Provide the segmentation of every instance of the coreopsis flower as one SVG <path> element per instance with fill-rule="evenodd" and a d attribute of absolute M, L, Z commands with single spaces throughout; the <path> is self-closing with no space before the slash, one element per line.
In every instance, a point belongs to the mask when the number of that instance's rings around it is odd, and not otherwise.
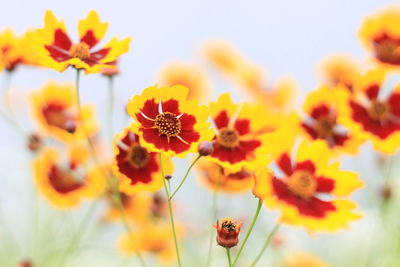
<path fill-rule="evenodd" d="M 399 29 L 400 25 L 400 6 L 391 6 L 365 18 L 359 31 L 359 37 L 366 50 L 371 53 L 377 62 L 387 66 L 397 67 L 400 66 L 400 33 Z"/>
<path fill-rule="evenodd" d="M 18 66 L 23 65 L 32 65 L 35 63 L 32 61 L 31 52 L 29 48 L 28 43 L 27 35 L 18 36 L 14 33 L 12 29 L 6 28 L 0 32 L 0 72 L 4 69 L 9 72 L 15 70 Z"/>
<path fill-rule="evenodd" d="M 164 183 L 159 160 L 159 156 L 157 152 L 153 152 L 144 146 L 141 145 L 141 137 L 128 127 L 121 134 L 116 136 L 114 143 L 115 152 L 113 169 L 114 173 L 120 180 L 119 189 L 126 194 L 131 194 L 145 190 L 146 191 L 155 191 L 163 187 Z M 173 167 L 171 160 L 167 157 L 163 155 L 163 167 L 165 173 L 172 173 Z"/>
<path fill-rule="evenodd" d="M 94 117 L 94 107 L 87 105 L 82 106 L 81 114 L 79 115 L 76 106 L 76 91 L 74 85 L 71 83 L 60 83 L 53 81 L 49 81 L 39 90 L 32 93 L 31 98 L 32 114 L 43 132 L 61 141 L 69 142 L 78 139 L 86 138 L 86 135 L 82 126 L 81 119 L 83 120 L 87 133 L 91 136 L 95 134 L 98 127 Z"/>
<path fill-rule="evenodd" d="M 245 104 L 234 104 L 228 93 L 221 95 L 217 101 L 210 104 L 212 119 L 217 129 L 213 142 L 214 146 L 214 152 L 207 158 L 234 172 L 239 171 L 243 168 L 253 169 L 259 164 L 268 164 L 264 149 L 267 141 L 264 135 L 272 129 L 268 123 L 268 119 L 264 114 L 264 110 L 261 106 Z"/>
<path fill-rule="evenodd" d="M 358 62 L 350 56 L 346 54 L 336 54 L 328 57 L 323 60 L 319 68 L 320 75 L 322 79 L 322 83 L 332 87 L 343 87 L 351 91 L 352 91 L 357 78 L 361 72 L 361 68 Z"/>
<path fill-rule="evenodd" d="M 178 85 L 170 87 L 159 87 L 155 86 L 146 88 L 141 95 L 137 95 L 128 103 L 127 108 L 129 113 L 136 121 L 133 127 L 137 132 L 141 140 L 141 144 L 152 152 L 164 152 L 169 155 L 174 155 L 184 157 L 187 152 L 196 152 L 198 143 L 212 138 L 212 130 L 208 129 L 210 124 L 207 121 L 209 114 L 207 106 L 199 106 L 195 100 L 186 100 L 188 93 L 188 88 Z"/>
<path fill-rule="evenodd" d="M 255 172 L 255 184 L 252 192 L 258 197 L 264 200 L 266 205 L 270 208 L 280 210 L 280 222 L 296 226 L 304 226 L 309 232 L 320 231 L 334 231 L 347 226 L 349 222 L 359 219 L 360 215 L 354 211 L 356 204 L 343 198 L 348 196 L 355 190 L 361 187 L 363 184 L 359 179 L 356 173 L 341 170 L 338 162 L 331 162 L 331 152 L 322 141 L 316 141 L 310 144 L 306 142 L 302 142 L 299 146 L 297 152 L 292 152 L 292 145 L 285 144 L 281 144 L 281 151 L 275 155 L 278 155 L 275 162 L 278 169 L 277 176 L 265 168 L 261 168 Z M 287 142 L 286 137 L 282 136 L 280 142 Z"/>
<path fill-rule="evenodd" d="M 203 69 L 198 66 L 194 64 L 187 63 L 181 62 L 172 62 L 162 68 L 158 76 L 157 80 L 162 86 L 166 86 L 170 87 L 176 85 L 181 85 L 186 87 L 189 89 L 188 100 L 196 100 L 203 101 L 208 99 L 210 91 L 211 86 L 207 76 Z"/>
<path fill-rule="evenodd" d="M 31 45 L 36 54 L 37 60 L 40 65 L 55 69 L 60 72 L 64 71 L 67 67 L 72 66 L 78 69 L 84 69 L 86 73 L 99 73 L 103 67 L 115 67 L 111 64 L 116 61 L 121 55 L 129 50 L 130 37 L 120 40 L 114 38 L 101 48 L 95 49 L 96 45 L 102 40 L 108 27 L 108 22 L 101 22 L 99 16 L 95 10 L 90 11 L 85 19 L 79 21 L 78 25 L 79 41 L 73 42 L 67 32 L 64 21 L 57 19 L 52 11 L 46 11 L 44 21 L 44 28 L 38 30 L 31 36 L 32 43 Z"/>
<path fill-rule="evenodd" d="M 328 267 L 329 265 L 325 262 L 318 258 L 314 255 L 309 253 L 301 252 L 295 252 L 285 256 L 284 261 L 284 267 Z"/>
<path fill-rule="evenodd" d="M 70 147 L 68 159 L 63 159 L 58 151 L 53 148 L 43 148 L 33 163 L 35 181 L 39 191 L 53 206 L 63 209 L 73 208 L 79 205 L 84 199 L 97 197 L 103 192 L 106 186 L 106 181 L 101 169 L 97 166 L 93 167 L 86 171 L 85 165 L 88 160 L 88 151 L 79 146 Z"/>
<path fill-rule="evenodd" d="M 217 244 L 221 246 L 226 248 L 230 248 L 235 246 L 238 244 L 239 240 L 239 235 L 242 224 L 230 218 L 225 218 L 221 220 L 217 220 L 217 223 L 215 227 L 217 231 Z"/>
<path fill-rule="evenodd" d="M 387 154 L 393 154 L 400 146 L 400 85 L 397 85 L 393 88 L 387 88 L 383 89 L 384 84 L 387 74 L 383 69 L 375 69 L 369 71 L 360 78 L 354 93 L 349 100 L 342 105 L 343 114 L 342 123 L 347 126 L 350 131 L 363 138 L 371 141 L 375 149 Z"/>
<path fill-rule="evenodd" d="M 303 105 L 304 116 L 300 119 L 299 124 L 303 134 L 308 140 L 322 140 L 334 153 L 346 153 L 353 154 L 357 153 L 359 146 L 365 141 L 357 135 L 351 132 L 339 122 L 344 115 L 339 108 L 341 103 L 347 100 L 349 94 L 345 89 L 340 87 L 336 88 L 332 88 L 327 86 L 323 86 L 308 94 Z"/>
<path fill-rule="evenodd" d="M 229 193 L 239 193 L 248 191 L 252 188 L 254 181 L 254 176 L 253 171 L 248 170 L 244 168 L 236 172 L 232 172 L 222 167 L 218 164 L 205 159 L 201 159 L 196 165 L 198 172 L 200 181 L 206 185 L 210 189 L 224 192 Z"/>

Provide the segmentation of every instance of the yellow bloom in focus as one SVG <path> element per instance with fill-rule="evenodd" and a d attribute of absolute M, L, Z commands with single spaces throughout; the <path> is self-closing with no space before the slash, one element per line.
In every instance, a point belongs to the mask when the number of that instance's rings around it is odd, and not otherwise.
<path fill-rule="evenodd" d="M 347 197 L 355 190 L 363 186 L 363 182 L 359 180 L 358 175 L 352 172 L 340 170 L 339 162 L 331 162 L 331 153 L 322 141 L 316 141 L 310 144 L 306 142 L 302 142 L 297 151 L 292 153 L 293 148 L 288 146 L 286 150 L 283 150 L 274 162 L 279 170 L 276 175 L 265 168 L 261 168 L 255 172 L 255 184 L 252 192 L 258 197 L 264 200 L 267 207 L 280 210 L 280 221 L 289 225 L 305 227 L 310 232 L 320 231 L 329 232 L 335 231 L 347 227 L 349 222 L 359 219 L 361 216 L 353 210 L 356 208 L 356 204 L 342 197 Z M 281 142 L 285 142 L 285 136 L 281 136 Z"/>
<path fill-rule="evenodd" d="M 160 85 L 170 87 L 176 85 L 181 85 L 186 87 L 189 89 L 188 100 L 198 100 L 201 102 L 203 102 L 209 98 L 210 91 L 210 83 L 206 74 L 199 66 L 192 64 L 180 62 L 172 62 L 165 66 L 160 72 L 157 79 Z"/>
<path fill-rule="evenodd" d="M 16 36 L 12 29 L 6 28 L 0 32 L 0 72 L 4 69 L 10 72 L 20 65 L 33 65 L 31 56 L 32 52 L 29 49 L 28 42 L 26 34 L 20 36 Z"/>
<path fill-rule="evenodd" d="M 232 172 L 222 167 L 218 164 L 205 159 L 201 159 L 196 165 L 197 171 L 198 172 L 200 181 L 212 190 L 220 191 L 228 193 L 240 193 L 249 191 L 252 187 L 254 182 L 254 178 L 253 171 L 247 170 L 245 168 L 237 172 Z"/>
<path fill-rule="evenodd" d="M 351 56 L 344 54 L 336 54 L 328 57 L 323 60 L 319 68 L 320 75 L 323 83 L 329 86 L 336 87 L 343 87 L 351 91 L 352 91 L 357 78 L 361 72 L 361 68 L 357 62 Z"/>
<path fill-rule="evenodd" d="M 76 92 L 73 84 L 69 83 L 60 83 L 53 81 L 49 81 L 39 90 L 32 93 L 31 98 L 32 113 L 40 128 L 47 134 L 61 141 L 69 142 L 77 139 L 82 139 L 86 137 L 76 106 Z M 98 127 L 94 117 L 94 107 L 86 105 L 82 107 L 81 117 L 88 133 L 90 137 L 95 134 Z"/>
<path fill-rule="evenodd" d="M 371 53 L 377 62 L 390 67 L 398 67 L 400 64 L 400 6 L 390 6 L 376 13 L 365 18 L 359 31 L 359 37 L 366 50 Z"/>
<path fill-rule="evenodd" d="M 284 258 L 284 267 L 329 267 L 329 265 L 320 259 L 313 255 L 309 253 L 301 252 L 295 252 L 297 253 L 292 253 L 288 255 Z"/>
<path fill-rule="evenodd" d="M 53 148 L 46 148 L 41 151 L 33 163 L 34 175 L 35 181 L 39 191 L 52 205 L 58 208 L 65 209 L 73 208 L 79 205 L 85 198 L 95 198 L 101 194 L 105 189 L 106 185 L 106 181 L 101 170 L 97 167 L 93 167 L 86 171 L 86 164 L 88 160 L 88 152 L 85 148 L 78 146 L 69 147 L 69 155 L 67 159 L 63 160 L 61 156 L 57 150 Z"/>
<path fill-rule="evenodd" d="M 79 21 L 78 25 L 79 41 L 75 42 L 70 39 L 63 21 L 56 18 L 52 11 L 46 11 L 44 21 L 44 28 L 38 30 L 31 35 L 32 48 L 39 64 L 56 70 L 61 72 L 71 65 L 77 69 L 84 69 L 86 73 L 99 73 L 103 67 L 114 67 L 113 63 L 123 54 L 129 51 L 130 38 L 126 38 L 122 40 L 114 38 L 100 49 L 94 50 L 96 45 L 102 40 L 108 27 L 108 23 L 101 22 L 97 12 L 92 10 L 90 11 L 85 19 Z"/>
<path fill-rule="evenodd" d="M 207 106 L 199 106 L 197 100 L 187 100 L 188 88 L 178 85 L 170 87 L 159 87 L 155 86 L 146 88 L 141 95 L 135 95 L 127 105 L 128 112 L 136 121 L 132 128 L 139 136 L 141 144 L 151 152 L 164 152 L 171 156 L 176 155 L 181 157 L 185 156 L 187 152 L 196 152 L 198 143 L 202 141 L 206 141 L 212 138 L 212 130 L 209 129 L 209 124 L 207 121 L 209 114 Z"/>
<path fill-rule="evenodd" d="M 132 236 L 126 233 L 119 239 L 119 247 L 121 252 L 126 255 L 135 255 L 135 251 L 146 252 L 151 253 L 156 255 L 160 262 L 166 263 L 170 263 L 176 260 L 176 256 L 174 242 L 174 238 L 172 233 L 170 224 L 162 221 L 161 222 L 151 223 L 151 222 L 133 231 Z M 178 240 L 183 236 L 183 227 L 179 222 L 175 222 L 176 232 Z"/>

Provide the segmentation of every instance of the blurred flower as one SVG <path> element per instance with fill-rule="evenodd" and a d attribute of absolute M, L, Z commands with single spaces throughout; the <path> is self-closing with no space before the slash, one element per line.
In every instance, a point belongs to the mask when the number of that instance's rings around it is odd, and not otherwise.
<path fill-rule="evenodd" d="M 320 65 L 319 69 L 321 78 L 323 83 L 329 86 L 334 87 L 343 87 L 351 91 L 353 90 L 354 84 L 357 78 L 361 72 L 361 68 L 357 62 L 351 56 L 344 54 L 336 54 L 325 58 Z"/>
<path fill-rule="evenodd" d="M 181 85 L 187 87 L 189 90 L 188 96 L 188 100 L 198 100 L 201 102 L 203 102 L 209 98 L 210 88 L 210 83 L 206 74 L 200 67 L 194 64 L 179 62 L 172 62 L 165 66 L 160 72 L 157 79 L 162 86 L 171 87 L 175 85 Z"/>
<path fill-rule="evenodd" d="M 231 169 L 234 172 L 239 171 L 244 167 L 252 169 L 260 163 L 266 165 L 268 162 L 263 149 L 266 145 L 265 134 L 271 130 L 268 120 L 264 114 L 264 110 L 261 106 L 245 104 L 234 104 L 228 93 L 221 95 L 216 102 L 211 102 L 210 106 L 212 118 L 217 129 L 213 142 L 214 146 L 214 152 L 206 158 L 218 163 L 223 167 Z"/>
<path fill-rule="evenodd" d="M 331 157 L 331 153 L 322 141 L 316 141 L 310 144 L 302 141 L 296 153 L 291 153 L 292 147 L 287 145 L 287 149 L 282 151 L 275 161 L 281 175 L 277 176 L 264 168 L 257 170 L 255 176 L 255 185 L 253 191 L 256 196 L 264 199 L 267 206 L 281 211 L 280 221 L 295 226 L 303 226 L 311 232 L 316 231 L 334 231 L 346 227 L 349 222 L 360 218 L 362 216 L 352 211 L 357 207 L 353 202 L 338 198 L 348 196 L 355 190 L 363 186 L 356 173 L 340 170 L 338 162 L 330 163 Z M 282 136 L 282 142 L 286 142 L 286 137 Z"/>
<path fill-rule="evenodd" d="M 362 76 L 355 89 L 355 94 L 346 102 L 342 105 L 343 115 L 342 122 L 350 131 L 364 139 L 371 140 L 375 149 L 386 154 L 393 154 L 400 146 L 400 85 L 397 85 L 389 92 L 383 89 L 383 84 L 388 73 L 381 69 L 375 69 L 369 71 Z"/>
<path fill-rule="evenodd" d="M 104 76 L 110 77 L 115 76 L 119 74 L 120 74 L 120 68 L 118 67 L 118 63 L 119 62 L 116 61 L 108 63 L 108 65 L 114 66 L 112 67 L 106 66 L 101 69 L 101 74 Z"/>
<path fill-rule="evenodd" d="M 27 65 L 32 65 L 33 63 L 31 59 L 31 53 L 32 53 L 27 45 L 28 42 L 26 34 L 25 34 L 20 37 L 15 35 L 12 29 L 7 28 L 0 32 L 0 71 L 4 69 L 10 72 L 20 65 L 24 64 Z"/>
<path fill-rule="evenodd" d="M 39 192 L 53 205 L 58 208 L 71 208 L 75 207 L 85 198 L 94 198 L 98 196 L 105 190 L 106 182 L 102 172 L 99 167 L 93 167 L 86 171 L 85 165 L 88 159 L 88 152 L 85 148 L 78 146 L 74 146 L 69 149 L 69 154 L 68 159 L 62 159 L 58 151 L 53 148 L 44 148 L 33 162 L 34 174 L 35 179 Z"/>
<path fill-rule="evenodd" d="M 329 265 L 310 253 L 300 252 L 295 252 L 297 253 L 292 253 L 288 255 L 284 258 L 284 267 L 328 267 Z"/>
<path fill-rule="evenodd" d="M 128 104 L 128 112 L 138 123 L 134 124 L 134 128 L 138 129 L 138 133 L 141 138 L 141 143 L 152 152 L 165 152 L 169 155 L 185 156 L 187 152 L 196 152 L 197 148 L 198 142 L 212 139 L 212 130 L 208 129 L 210 124 L 207 121 L 209 112 L 206 106 L 199 106 L 195 100 L 186 100 L 188 90 L 185 86 L 176 85 L 171 87 L 158 87 L 154 86 L 145 89 L 141 95 L 136 95 Z"/>
<path fill-rule="evenodd" d="M 343 153 L 356 154 L 360 145 L 365 141 L 352 133 L 338 122 L 342 119 L 338 118 L 344 115 L 340 113 L 339 105 L 348 99 L 348 92 L 343 88 L 331 88 L 327 86 L 323 86 L 308 94 L 303 105 L 303 110 L 306 114 L 300 120 L 300 126 L 305 136 L 311 140 L 323 140 L 326 145 L 336 153 Z"/>
<path fill-rule="evenodd" d="M 32 267 L 34 266 L 32 262 L 29 260 L 23 260 L 25 261 L 21 261 L 18 266 L 19 267 Z"/>
<path fill-rule="evenodd" d="M 253 185 L 254 177 L 253 172 L 245 169 L 245 168 L 237 172 L 231 172 L 225 169 L 218 164 L 204 159 L 202 159 L 195 165 L 198 170 L 200 180 L 208 187 L 213 190 L 220 190 L 224 192 L 231 193 L 236 193 L 245 192 L 251 189 Z"/>
<path fill-rule="evenodd" d="M 42 89 L 32 93 L 31 98 L 32 113 L 42 130 L 47 134 L 62 141 L 73 141 L 77 138 L 86 138 L 84 130 L 80 121 L 78 112 L 76 108 L 76 93 L 73 84 L 69 83 L 59 83 L 54 81 L 50 81 L 45 84 Z M 94 118 L 94 107 L 86 105 L 82 107 L 81 117 L 84 121 L 85 127 L 90 137 L 96 132 L 98 127 Z"/>
<path fill-rule="evenodd" d="M 115 163 L 113 167 L 114 173 L 120 180 L 119 190 L 127 194 L 131 194 L 135 192 L 146 191 L 155 191 L 163 187 L 163 178 L 158 157 L 158 153 L 149 151 L 148 149 L 140 144 L 140 137 L 128 127 L 123 132 L 121 135 L 117 135 L 114 142 L 115 144 Z M 173 169 L 172 163 L 168 157 L 163 156 L 163 165 L 165 173 L 172 173 Z"/>
<path fill-rule="evenodd" d="M 31 35 L 32 45 L 32 50 L 36 52 L 38 64 L 63 72 L 67 67 L 72 66 L 78 69 L 84 69 L 86 73 L 99 73 L 103 67 L 115 67 L 111 64 L 116 61 L 121 54 L 126 53 L 129 49 L 130 38 L 126 38 L 122 40 L 114 38 L 102 48 L 94 52 L 93 49 L 103 38 L 108 27 L 108 23 L 102 23 L 96 11 L 90 11 L 84 20 L 80 20 L 78 24 L 79 42 L 73 43 L 67 33 L 64 22 L 57 20 L 53 12 L 48 10 L 45 14 L 44 22 L 45 24 L 44 28 L 38 30 Z"/>
<path fill-rule="evenodd" d="M 238 244 L 239 240 L 238 235 L 239 237 L 240 229 L 243 223 L 238 223 L 234 220 L 230 218 L 225 218 L 221 220 L 217 220 L 217 225 L 215 226 L 217 230 L 217 244 L 226 248 L 230 248 L 235 246 Z"/>

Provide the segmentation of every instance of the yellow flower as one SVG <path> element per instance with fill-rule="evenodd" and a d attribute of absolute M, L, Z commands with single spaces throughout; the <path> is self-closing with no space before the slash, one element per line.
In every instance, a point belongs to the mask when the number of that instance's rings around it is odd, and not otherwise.
<path fill-rule="evenodd" d="M 42 130 L 47 134 L 61 141 L 69 142 L 77 139 L 82 139 L 86 137 L 76 106 L 76 92 L 72 83 L 64 83 L 64 84 L 53 81 L 48 81 L 41 89 L 31 94 L 31 99 L 32 113 Z M 90 106 L 83 106 L 82 108 L 81 117 L 88 133 L 91 137 L 96 132 L 98 127 L 96 122 L 94 119 L 94 107 Z"/>
<path fill-rule="evenodd" d="M 90 11 L 85 19 L 79 21 L 78 25 L 79 41 L 74 43 L 67 33 L 64 21 L 57 19 L 52 11 L 46 11 L 44 21 L 45 26 L 31 35 L 32 49 L 35 53 L 39 64 L 56 70 L 61 72 L 71 65 L 77 69 L 84 69 L 86 73 L 99 73 L 103 67 L 115 67 L 113 64 L 121 54 L 128 52 L 129 48 L 130 38 L 126 38 L 122 40 L 114 38 L 100 49 L 94 51 L 94 47 L 102 40 L 108 27 L 108 23 L 101 22 L 97 12 L 92 10 Z"/>
<path fill-rule="evenodd" d="M 297 253 L 292 253 L 288 255 L 284 258 L 284 266 L 287 267 L 329 267 L 329 265 L 320 259 L 313 255 L 309 253 L 301 252 L 295 252 Z"/>
<path fill-rule="evenodd" d="M 132 128 L 133 131 L 139 135 L 142 145 L 147 148 L 150 152 L 164 152 L 171 156 L 176 155 L 181 157 L 185 156 L 187 152 L 193 152 L 197 151 L 197 146 L 199 142 L 212 139 L 212 130 L 208 129 L 210 124 L 207 121 L 209 114 L 207 106 L 199 106 L 196 100 L 186 100 L 188 93 L 188 88 L 178 85 L 170 87 L 159 87 L 155 86 L 146 88 L 141 95 L 136 95 L 127 105 L 128 112 L 136 121 Z"/>

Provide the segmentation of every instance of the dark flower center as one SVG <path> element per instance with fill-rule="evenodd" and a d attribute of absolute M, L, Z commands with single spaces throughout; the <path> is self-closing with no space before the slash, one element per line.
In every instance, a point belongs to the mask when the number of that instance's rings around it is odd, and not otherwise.
<path fill-rule="evenodd" d="M 236 231 L 236 224 L 233 222 L 229 220 L 227 220 L 223 222 L 222 221 L 221 228 L 227 230 L 228 232 L 232 232 Z"/>
<path fill-rule="evenodd" d="M 333 118 L 329 117 L 324 117 L 317 120 L 314 125 L 314 128 L 320 138 L 326 138 L 332 136 L 335 125 L 335 121 Z"/>
<path fill-rule="evenodd" d="M 60 105 L 54 104 L 50 104 L 46 106 L 41 110 L 46 121 L 49 125 L 54 126 L 67 131 L 71 133 L 74 133 L 76 129 L 76 124 L 74 115 L 66 109 Z"/>
<path fill-rule="evenodd" d="M 294 194 L 302 199 L 307 200 L 314 195 L 315 191 L 316 193 L 317 184 L 313 176 L 310 172 L 306 171 L 296 171 L 288 178 L 287 183 L 288 189 Z"/>
<path fill-rule="evenodd" d="M 67 193 L 75 190 L 83 186 L 83 183 L 77 180 L 73 174 L 72 170 L 68 170 L 57 166 L 52 166 L 52 167 L 48 175 L 49 175 L 49 181 L 55 190 L 61 193 Z"/>
<path fill-rule="evenodd" d="M 375 54 L 378 59 L 383 62 L 391 64 L 400 64 L 400 45 L 399 41 L 390 39 L 391 38 L 384 38 L 384 39 L 376 41 L 374 44 Z"/>
<path fill-rule="evenodd" d="M 86 60 L 89 59 L 90 55 L 90 46 L 83 42 L 78 42 L 80 43 L 73 44 L 70 49 L 69 52 L 70 56 L 73 58 L 77 58 L 82 60 Z"/>
<path fill-rule="evenodd" d="M 155 126 L 158 130 L 159 134 L 161 135 L 163 134 L 168 136 L 166 137 L 173 137 L 178 135 L 181 131 L 181 123 L 180 121 L 173 113 L 169 112 L 165 112 L 157 115 L 155 121 Z"/>
<path fill-rule="evenodd" d="M 388 107 L 385 103 L 378 101 L 372 101 L 368 111 L 369 114 L 372 119 L 378 121 L 382 121 L 386 119 L 389 114 L 389 111 Z"/>
<path fill-rule="evenodd" d="M 224 147 L 229 148 L 233 148 L 237 146 L 239 142 L 239 134 L 235 129 L 231 129 L 226 127 L 227 128 L 222 128 L 219 132 L 216 139 L 218 144 L 219 144 Z"/>
<path fill-rule="evenodd" d="M 148 162 L 150 157 L 149 153 L 146 148 L 143 147 L 137 144 L 135 144 L 131 149 L 128 156 L 130 164 L 135 168 L 139 169 L 140 168 L 144 167 Z"/>

